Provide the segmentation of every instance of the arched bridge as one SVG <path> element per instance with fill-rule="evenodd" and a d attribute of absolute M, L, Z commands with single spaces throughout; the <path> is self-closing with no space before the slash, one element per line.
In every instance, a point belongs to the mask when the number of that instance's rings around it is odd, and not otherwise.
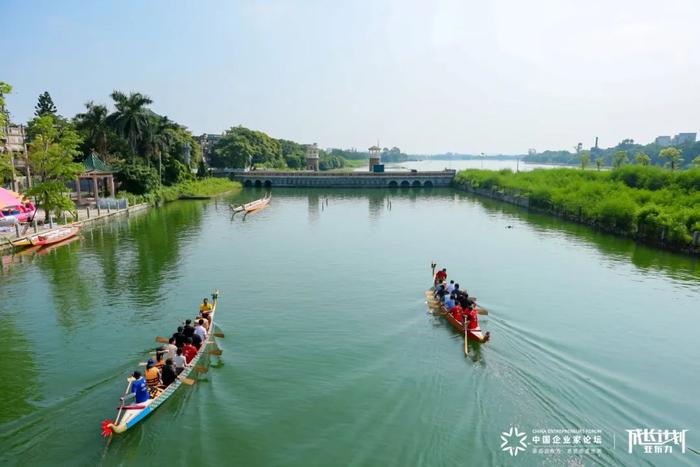
<path fill-rule="evenodd" d="M 239 181 L 245 186 L 252 187 L 316 187 L 323 188 L 327 187 L 358 188 L 400 188 L 445 187 L 450 185 L 455 175 L 456 170 L 443 170 L 445 171 L 415 172 L 386 172 L 382 173 L 360 172 L 307 172 L 303 171 L 287 172 L 263 171 L 237 172 L 230 175 L 232 179 Z"/>

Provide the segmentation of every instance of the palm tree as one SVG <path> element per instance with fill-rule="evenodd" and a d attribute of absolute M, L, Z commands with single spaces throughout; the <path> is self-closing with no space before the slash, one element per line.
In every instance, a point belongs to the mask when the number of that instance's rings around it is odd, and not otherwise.
<path fill-rule="evenodd" d="M 105 105 L 96 105 L 92 100 L 85 104 L 86 108 L 86 112 L 77 114 L 75 118 L 76 128 L 80 131 L 86 132 L 86 138 L 97 152 L 104 158 L 107 154 L 108 148 L 108 137 L 110 130 L 108 123 L 108 111 Z"/>
<path fill-rule="evenodd" d="M 147 128 L 144 143 L 146 153 L 149 157 L 149 165 L 152 158 L 154 163 L 157 157 L 158 163 L 159 177 L 162 184 L 162 156 L 168 153 L 170 146 L 173 141 L 171 132 L 166 130 L 177 128 L 177 124 L 171 121 L 165 116 L 159 116 L 155 119 L 151 119 Z"/>
<path fill-rule="evenodd" d="M 131 92 L 128 96 L 121 92 L 115 90 L 111 96 L 115 103 L 116 111 L 108 116 L 108 121 L 118 134 L 127 139 L 132 151 L 132 163 L 133 157 L 137 152 L 139 142 L 143 140 L 149 123 L 149 117 L 145 107 L 153 102 L 149 97 L 137 92 Z"/>

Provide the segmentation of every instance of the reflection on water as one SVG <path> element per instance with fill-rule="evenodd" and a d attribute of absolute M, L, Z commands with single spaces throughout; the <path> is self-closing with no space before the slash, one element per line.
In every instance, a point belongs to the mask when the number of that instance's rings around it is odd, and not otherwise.
<path fill-rule="evenodd" d="M 22 309 L 16 309 L 12 313 L 8 310 L 0 314 L 0 329 L 2 329 L 2 336 L 0 340 L 0 352 L 3 362 L 0 366 L 0 378 L 2 389 L 0 389 L 0 424 L 13 420 L 34 411 L 34 402 L 38 396 L 38 371 L 36 367 L 35 353 L 26 337 L 17 329 L 16 322 L 22 315 Z"/>

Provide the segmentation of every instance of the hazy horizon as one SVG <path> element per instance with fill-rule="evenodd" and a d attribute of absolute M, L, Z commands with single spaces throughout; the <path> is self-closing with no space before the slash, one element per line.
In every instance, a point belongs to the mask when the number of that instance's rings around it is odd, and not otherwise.
<path fill-rule="evenodd" d="M 199 4 L 128 1 L 108 4 L 71 2 L 42 3 L 3 0 L 0 4 L 6 23 L 0 33 L 0 45 L 5 53 L 0 79 L 15 87 L 6 102 L 15 122 L 31 119 L 39 93 L 49 90 L 60 113 L 68 118 L 83 110 L 86 101 L 109 104 L 111 90 L 140 91 L 155 100 L 151 109 L 189 127 L 194 134 L 217 133 L 237 124 L 264 131 L 272 136 L 328 147 L 365 149 L 376 142 L 412 154 L 524 154 L 529 149 L 571 150 L 579 141 L 588 149 L 598 135 L 600 147 L 613 146 L 626 137 L 647 144 L 659 135 L 698 131 L 700 56 L 694 46 L 700 43 L 696 21 L 700 16 L 700 5 L 688 0 L 664 2 L 565 2 L 552 0 L 475 2 L 471 1 L 363 1 L 344 4 L 317 1 L 205 2 Z"/>

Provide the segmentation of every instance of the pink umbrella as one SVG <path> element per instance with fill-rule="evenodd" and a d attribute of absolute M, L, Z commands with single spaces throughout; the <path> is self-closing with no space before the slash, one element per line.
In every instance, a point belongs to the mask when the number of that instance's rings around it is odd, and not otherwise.
<path fill-rule="evenodd" d="M 21 201 L 17 194 L 11 191 L 7 190 L 3 188 L 0 188 L 0 209 L 11 206 L 17 206 L 21 204 Z"/>

